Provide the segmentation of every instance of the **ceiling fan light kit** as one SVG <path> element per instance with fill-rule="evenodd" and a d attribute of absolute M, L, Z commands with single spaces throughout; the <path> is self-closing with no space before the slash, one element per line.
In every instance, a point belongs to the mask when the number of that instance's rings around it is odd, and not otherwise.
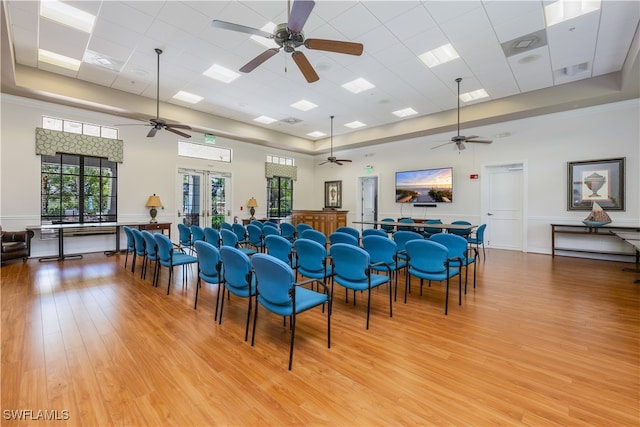
<path fill-rule="evenodd" d="M 246 33 L 272 39 L 280 47 L 267 49 L 240 68 L 240 72 L 249 73 L 276 54 L 281 50 L 291 54 L 294 61 L 309 84 L 319 80 L 318 75 L 304 53 L 296 49 L 302 46 L 311 50 L 317 50 L 359 56 L 363 51 L 363 44 L 343 41 L 319 39 L 306 39 L 302 29 L 315 5 L 313 0 L 294 0 L 290 10 L 288 22 L 277 25 L 271 34 L 258 29 L 218 20 L 212 20 L 212 26 L 223 29 Z"/>
<path fill-rule="evenodd" d="M 461 151 L 466 149 L 465 143 L 476 143 L 491 144 L 493 140 L 478 139 L 479 137 L 475 135 L 471 136 L 466 136 L 460 135 L 460 85 L 462 78 L 458 77 L 460 78 L 456 78 L 458 95 L 457 100 L 457 135 L 451 138 L 450 142 L 449 142 L 432 147 L 432 149 L 438 148 L 447 145 L 451 144 L 455 144 L 458 150 Z"/>

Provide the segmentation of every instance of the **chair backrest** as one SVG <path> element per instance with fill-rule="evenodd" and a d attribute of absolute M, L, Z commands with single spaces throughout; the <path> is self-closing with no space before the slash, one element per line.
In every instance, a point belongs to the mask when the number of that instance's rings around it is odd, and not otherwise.
<path fill-rule="evenodd" d="M 409 259 L 408 261 L 409 267 L 427 273 L 440 273 L 446 270 L 445 264 L 448 258 L 448 251 L 446 247 L 439 243 L 429 240 L 421 239 L 423 240 L 412 240 L 407 242 L 405 246 Z"/>
<path fill-rule="evenodd" d="M 269 235 L 280 235 L 280 230 L 277 230 L 279 229 L 268 224 L 265 224 L 262 229 L 262 233 L 264 237 L 268 236 Z"/>
<path fill-rule="evenodd" d="M 370 263 L 384 262 L 386 264 L 391 265 L 395 263 L 395 256 L 397 252 L 397 243 L 385 235 L 384 236 L 374 235 L 370 235 L 364 236 L 362 240 L 363 248 L 370 256 Z"/>
<path fill-rule="evenodd" d="M 317 230 L 311 229 L 307 229 L 302 232 L 301 237 L 305 239 L 308 239 L 313 240 L 320 244 L 326 247 L 327 239 L 325 235 L 325 234 Z"/>
<path fill-rule="evenodd" d="M 383 229 L 367 228 L 369 229 L 365 229 L 361 232 L 363 237 L 367 236 L 374 235 L 385 237 L 387 237 L 387 232 Z"/>
<path fill-rule="evenodd" d="M 327 256 L 327 252 L 324 246 L 317 242 L 309 239 L 300 238 L 295 241 L 293 245 L 296 252 L 297 263 L 300 269 L 318 272 L 324 271 L 325 267 L 324 263 Z"/>
<path fill-rule="evenodd" d="M 383 225 L 385 224 L 381 225 L 381 229 L 388 233 L 395 231 L 395 226 L 391 225 Z M 384 218 L 380 221 L 387 222 L 395 222 L 395 219 L 393 218 Z"/>
<path fill-rule="evenodd" d="M 123 226 L 127 240 L 127 251 L 132 253 L 135 249 L 135 242 L 131 227 L 127 226 Z"/>
<path fill-rule="evenodd" d="M 219 279 L 218 275 L 220 268 L 221 257 L 220 252 L 213 244 L 200 240 L 193 243 L 196 250 L 198 264 L 199 274 L 201 278 L 209 283 L 216 283 Z M 210 280 L 214 279 L 214 281 Z"/>
<path fill-rule="evenodd" d="M 192 242 L 191 239 L 191 232 L 190 228 L 186 225 L 182 223 L 178 223 L 177 225 L 179 233 L 179 243 L 184 246 L 190 246 Z"/>
<path fill-rule="evenodd" d="M 286 238 L 290 240 L 294 240 L 296 233 L 296 229 L 292 224 L 288 223 L 281 223 L 280 226 L 281 235 Z"/>
<path fill-rule="evenodd" d="M 245 226 L 239 223 L 236 223 L 232 224 L 232 230 L 236 235 L 238 239 L 238 241 L 242 241 L 246 239 L 247 237 L 247 230 Z"/>
<path fill-rule="evenodd" d="M 286 263 L 274 257 L 267 254 L 255 254 L 251 260 L 251 263 L 256 275 L 258 293 L 263 300 L 280 307 L 292 304 L 292 298 L 291 289 L 295 282 L 295 276 L 290 266 Z"/>
<path fill-rule="evenodd" d="M 447 247 L 448 253 L 449 258 L 455 257 L 459 257 L 464 260 L 467 256 L 467 252 L 468 244 L 467 240 L 461 236 L 455 234 L 447 233 L 438 233 L 431 236 L 430 240 L 441 244 Z"/>
<path fill-rule="evenodd" d="M 140 256 L 144 256 L 146 255 L 145 248 L 146 246 L 144 238 L 141 232 L 141 231 L 136 228 L 132 228 L 131 230 L 134 238 L 135 248 L 136 255 Z"/>
<path fill-rule="evenodd" d="M 370 262 L 370 256 L 364 249 L 351 245 L 342 243 L 338 243 L 330 247 L 330 253 L 334 268 L 333 271 L 335 275 L 350 281 L 361 281 L 367 279 L 367 272 Z"/>
<path fill-rule="evenodd" d="M 262 228 L 264 224 L 261 221 L 257 220 L 252 220 L 250 223 L 250 224 L 258 226 L 260 228 Z"/>
<path fill-rule="evenodd" d="M 330 234 L 329 237 L 330 244 L 333 245 L 339 243 L 343 243 L 358 246 L 359 244 L 358 238 L 357 238 L 350 234 L 343 232 L 336 231 Z"/>
<path fill-rule="evenodd" d="M 204 240 L 217 248 L 221 247 L 220 246 L 220 241 L 221 237 L 219 231 L 211 227 L 205 227 L 204 230 Z"/>
<path fill-rule="evenodd" d="M 345 226 L 340 226 L 342 227 L 337 227 L 335 231 L 337 232 L 341 232 L 349 234 L 358 239 L 360 238 L 360 232 L 356 228 Z"/>
<path fill-rule="evenodd" d="M 154 237 L 152 233 L 147 230 L 143 230 L 141 233 L 145 241 L 145 248 L 147 257 L 151 259 L 155 259 L 157 255 L 157 244 Z"/>
<path fill-rule="evenodd" d="M 303 231 L 308 229 L 312 229 L 314 228 L 310 225 L 305 223 L 300 223 L 296 225 L 296 228 L 298 237 L 301 237 Z"/>
<path fill-rule="evenodd" d="M 224 277 L 225 283 L 234 288 L 239 289 L 250 287 L 251 275 L 251 262 L 248 256 L 238 249 L 230 246 L 222 246 L 220 249 L 220 253 L 224 270 Z"/>
<path fill-rule="evenodd" d="M 226 222 L 222 222 L 220 223 L 220 227 L 221 231 L 223 229 L 232 230 L 232 225 L 230 223 Z"/>
<path fill-rule="evenodd" d="M 281 236 L 277 235 L 267 235 L 264 240 L 266 249 L 268 254 L 287 263 L 287 264 L 291 265 L 292 259 L 291 260 L 293 244 L 287 239 Z"/>
<path fill-rule="evenodd" d="M 276 228 L 277 230 L 279 227 L 278 223 L 271 221 L 265 221 L 264 224 L 265 225 L 271 226 Z"/>
<path fill-rule="evenodd" d="M 252 223 L 246 226 L 248 236 L 248 240 L 251 245 L 258 247 L 262 247 L 262 228 Z"/>
<path fill-rule="evenodd" d="M 156 241 L 157 245 L 157 250 L 158 258 L 160 262 L 166 265 L 170 264 L 172 256 L 173 250 L 173 245 L 171 241 L 168 237 L 161 233 L 154 233 L 153 236 Z"/>
<path fill-rule="evenodd" d="M 416 232 L 408 231 L 398 231 L 393 233 L 392 237 L 394 241 L 397 245 L 398 251 L 404 250 L 407 242 L 411 240 L 424 240 L 424 236 Z"/>
<path fill-rule="evenodd" d="M 409 224 L 414 224 L 415 222 L 410 218 L 401 218 L 398 222 Z M 399 226 L 398 229 L 400 231 L 413 231 L 414 229 L 413 227 L 407 226 Z"/>
<path fill-rule="evenodd" d="M 204 240 L 204 231 L 202 227 L 196 225 L 192 225 L 190 228 L 191 233 L 192 237 L 192 244 L 196 242 L 196 241 L 200 241 Z"/>
<path fill-rule="evenodd" d="M 471 229 L 467 229 L 449 229 L 449 233 L 459 235 L 465 237 L 466 237 L 471 233 Z M 470 222 L 458 220 L 459 221 L 454 221 L 450 224 L 459 225 L 469 225 L 470 227 L 471 223 Z"/>
<path fill-rule="evenodd" d="M 478 243 L 481 244 L 483 243 L 484 236 L 484 232 L 486 228 L 486 224 L 483 224 L 479 226 L 476 231 L 476 238 Z"/>
<path fill-rule="evenodd" d="M 434 234 L 442 232 L 442 229 L 440 228 L 429 227 L 425 227 L 424 226 L 423 231 L 428 234 Z M 442 221 L 439 219 L 430 219 L 426 221 L 425 220 L 425 224 L 442 224 Z"/>
<path fill-rule="evenodd" d="M 221 240 L 221 245 L 223 246 L 236 247 L 238 244 L 238 237 L 233 231 L 225 229 L 220 230 Z"/>

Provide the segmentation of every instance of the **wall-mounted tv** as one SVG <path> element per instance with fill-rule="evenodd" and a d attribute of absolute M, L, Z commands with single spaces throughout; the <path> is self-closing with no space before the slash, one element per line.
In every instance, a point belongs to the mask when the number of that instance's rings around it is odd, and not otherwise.
<path fill-rule="evenodd" d="M 396 200 L 397 203 L 451 203 L 453 200 L 453 172 L 452 167 L 438 168 L 396 172 L 395 180 Z"/>

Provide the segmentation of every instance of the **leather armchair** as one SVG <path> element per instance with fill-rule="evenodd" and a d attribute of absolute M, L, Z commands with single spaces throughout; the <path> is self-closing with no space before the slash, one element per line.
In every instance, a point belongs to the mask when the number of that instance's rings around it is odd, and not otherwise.
<path fill-rule="evenodd" d="M 30 255 L 30 242 L 34 235 L 33 230 L 13 231 L 3 231 L 0 226 L 1 240 L 1 262 L 4 263 L 5 261 L 22 258 L 25 263 Z"/>

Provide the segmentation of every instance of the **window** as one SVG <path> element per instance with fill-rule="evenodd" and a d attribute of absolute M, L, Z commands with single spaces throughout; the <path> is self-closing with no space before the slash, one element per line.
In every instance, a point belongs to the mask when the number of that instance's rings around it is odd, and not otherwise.
<path fill-rule="evenodd" d="M 217 161 L 230 163 L 232 155 L 231 149 L 213 146 L 209 144 L 196 143 L 179 140 L 178 143 L 178 155 L 181 156 Z"/>
<path fill-rule="evenodd" d="M 69 154 L 41 155 L 41 224 L 64 223 L 80 223 L 113 222 L 117 221 L 117 163 L 103 158 Z"/>
<path fill-rule="evenodd" d="M 116 128 L 85 123 L 64 119 L 57 118 L 46 116 L 42 116 L 42 127 L 45 129 L 53 130 L 99 137 L 114 139 L 118 139 L 118 129 Z"/>
<path fill-rule="evenodd" d="M 267 196 L 268 214 L 269 218 L 278 218 L 290 216 L 292 208 L 293 182 L 292 178 L 280 177 L 275 176 L 267 179 Z"/>

